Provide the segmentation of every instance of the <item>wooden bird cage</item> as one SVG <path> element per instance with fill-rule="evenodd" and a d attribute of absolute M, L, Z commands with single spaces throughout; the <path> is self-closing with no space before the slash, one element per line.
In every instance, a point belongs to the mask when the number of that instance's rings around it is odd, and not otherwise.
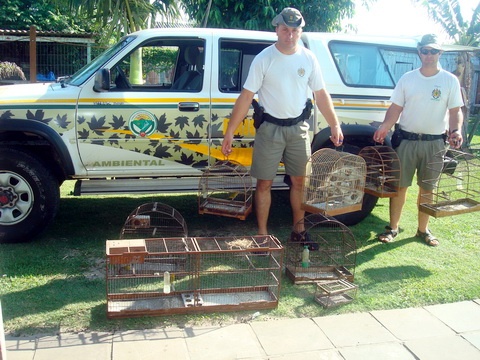
<path fill-rule="evenodd" d="M 249 172 L 245 167 L 240 164 L 228 160 L 226 161 L 219 161 L 215 165 L 204 172 L 199 182 L 198 199 L 198 208 L 200 214 L 211 214 L 237 218 L 244 220 L 252 212 L 253 194 L 253 188 L 252 179 Z"/>
<path fill-rule="evenodd" d="M 458 150 L 451 149 L 444 155 L 444 151 L 438 153 L 434 156 L 435 160 L 426 165 L 431 169 L 441 168 L 442 170 L 438 178 L 424 180 L 424 183 L 434 187 L 432 200 L 425 196 L 421 196 L 419 210 L 436 218 L 472 212 L 480 210 L 480 159 L 478 156 Z"/>
<path fill-rule="evenodd" d="M 358 286 L 344 279 L 337 280 L 316 282 L 315 301 L 320 304 L 325 308 L 328 308 L 348 303 L 354 300 Z"/>
<path fill-rule="evenodd" d="M 285 254 L 286 258 L 285 263 L 285 267 L 286 275 L 296 284 L 311 283 L 322 280 L 334 280 L 343 279 L 353 282 L 356 262 L 356 242 L 354 236 L 347 226 L 336 220 L 318 213 L 308 215 L 302 220 L 305 226 L 305 230 L 309 236 L 309 242 L 300 242 L 289 240 L 286 244 Z M 303 258 L 305 246 L 311 249 L 308 253 L 308 260 L 306 263 Z"/>
<path fill-rule="evenodd" d="M 364 192 L 381 198 L 397 196 L 399 186 L 400 174 L 400 162 L 396 152 L 391 148 L 387 146 L 368 146 L 361 149 L 358 155 L 364 159 L 366 164 L 366 179 Z"/>
<path fill-rule="evenodd" d="M 185 220 L 179 212 L 170 206 L 159 202 L 153 202 L 140 205 L 128 216 L 120 233 L 120 239 L 128 239 L 168 237 L 186 237 L 188 232 Z"/>
<path fill-rule="evenodd" d="M 306 211 L 312 213 L 320 213 L 333 216 L 356 211 L 361 210 L 365 184 L 366 172 L 366 166 L 365 161 L 362 157 L 355 155 L 336 151 L 336 150 L 326 148 L 316 151 L 307 162 L 303 196 L 302 208 Z"/>
<path fill-rule="evenodd" d="M 163 315 L 263 309 L 272 309 L 278 306 L 283 256 L 283 248 L 278 240 L 272 236 L 256 236 L 239 237 L 171 238 L 123 240 L 106 240 L 106 257 L 107 317 L 116 318 L 151 315 Z"/>

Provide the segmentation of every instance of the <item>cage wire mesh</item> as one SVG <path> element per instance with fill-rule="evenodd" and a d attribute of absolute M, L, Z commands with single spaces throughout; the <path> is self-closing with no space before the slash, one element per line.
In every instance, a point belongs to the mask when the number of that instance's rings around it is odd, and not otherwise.
<path fill-rule="evenodd" d="M 434 159 L 427 166 L 427 168 L 438 173 L 438 169 L 442 169 L 438 177 L 423 180 L 426 185 L 433 189 L 432 199 L 427 195 L 421 196 L 419 210 L 437 218 L 442 217 L 473 212 L 480 210 L 480 160 L 479 156 L 472 153 L 464 152 L 460 150 L 449 149 L 446 153 L 442 151 L 434 155 Z"/>
<path fill-rule="evenodd" d="M 366 164 L 366 179 L 364 192 L 382 198 L 396 196 L 398 192 L 400 176 L 400 162 L 397 153 L 391 147 L 380 145 L 375 146 L 368 146 L 361 149 L 358 155 L 364 159 Z"/>
<path fill-rule="evenodd" d="M 289 239 L 286 244 L 285 255 L 285 267 L 286 275 L 296 284 L 310 283 L 322 280 L 332 280 L 343 279 L 353 282 L 356 263 L 356 252 L 357 254 L 356 242 L 352 232 L 342 223 L 334 219 L 318 213 L 308 215 L 299 222 L 303 222 L 308 238 L 298 241 L 293 241 Z M 307 249 L 313 249 L 307 252 L 307 259 L 305 259 L 305 253 Z M 297 224 L 294 228 L 299 228 Z"/>
<path fill-rule="evenodd" d="M 242 164 L 227 160 L 218 162 L 204 172 L 199 182 L 198 199 L 198 208 L 200 214 L 211 214 L 237 218 L 243 220 L 252 212 L 253 192 L 253 188 L 252 179 L 248 170 Z"/>
<path fill-rule="evenodd" d="M 106 245 L 107 261 L 107 314 L 108 318 L 154 315 L 181 314 L 196 312 L 231 311 L 275 308 L 278 304 L 283 256 L 283 248 L 278 240 L 272 236 L 245 236 L 247 237 L 172 238 L 121 240 L 108 240 Z"/>
<path fill-rule="evenodd" d="M 306 165 L 306 174 L 304 186 L 302 208 L 306 211 L 312 213 L 320 213 L 333 216 L 351 212 L 361 210 L 365 184 L 366 172 L 366 164 L 364 159 L 360 156 L 325 148 L 317 151 L 311 156 Z"/>
<path fill-rule="evenodd" d="M 188 232 L 187 225 L 182 215 L 177 210 L 170 206 L 159 202 L 152 202 L 143 204 L 134 209 L 127 218 L 121 230 L 119 238 L 124 239 L 148 238 L 169 237 L 186 237 Z"/>

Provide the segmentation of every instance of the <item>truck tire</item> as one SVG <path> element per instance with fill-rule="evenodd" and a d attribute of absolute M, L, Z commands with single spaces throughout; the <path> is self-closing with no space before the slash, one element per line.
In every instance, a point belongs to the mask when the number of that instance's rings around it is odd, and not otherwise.
<path fill-rule="evenodd" d="M 354 212 L 334 216 L 335 219 L 340 222 L 347 226 L 352 226 L 357 224 L 366 218 L 372 211 L 376 205 L 378 200 L 378 197 L 365 193 L 363 197 L 362 204 L 362 209 Z"/>
<path fill-rule="evenodd" d="M 58 182 L 55 178 L 41 162 L 34 157 L 23 151 L 15 149 L 0 147 L 0 243 L 17 243 L 31 241 L 49 225 L 56 215 L 60 201 L 60 191 Z"/>

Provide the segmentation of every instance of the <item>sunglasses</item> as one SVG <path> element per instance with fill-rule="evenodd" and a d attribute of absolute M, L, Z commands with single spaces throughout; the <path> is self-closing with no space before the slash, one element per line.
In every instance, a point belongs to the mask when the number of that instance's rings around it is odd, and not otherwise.
<path fill-rule="evenodd" d="M 426 55 L 430 54 L 432 55 L 436 55 L 441 51 L 437 49 L 422 49 L 420 50 L 421 54 Z"/>

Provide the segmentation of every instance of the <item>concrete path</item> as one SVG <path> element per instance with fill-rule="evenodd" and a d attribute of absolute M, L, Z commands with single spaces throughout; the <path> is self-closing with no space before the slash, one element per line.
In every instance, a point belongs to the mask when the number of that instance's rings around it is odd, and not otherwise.
<path fill-rule="evenodd" d="M 268 321 L 254 320 L 250 322 L 226 326 L 156 329 L 139 331 L 135 330 L 110 333 L 89 332 L 76 334 L 68 333 L 55 336 L 14 338 L 6 337 L 6 360 L 158 360 L 216 360 L 245 359 L 254 360 L 267 359 L 300 360 L 320 359 L 337 360 L 416 360 L 480 360 L 480 299 L 478 300 L 398 310 L 388 310 L 320 317 Z"/>

